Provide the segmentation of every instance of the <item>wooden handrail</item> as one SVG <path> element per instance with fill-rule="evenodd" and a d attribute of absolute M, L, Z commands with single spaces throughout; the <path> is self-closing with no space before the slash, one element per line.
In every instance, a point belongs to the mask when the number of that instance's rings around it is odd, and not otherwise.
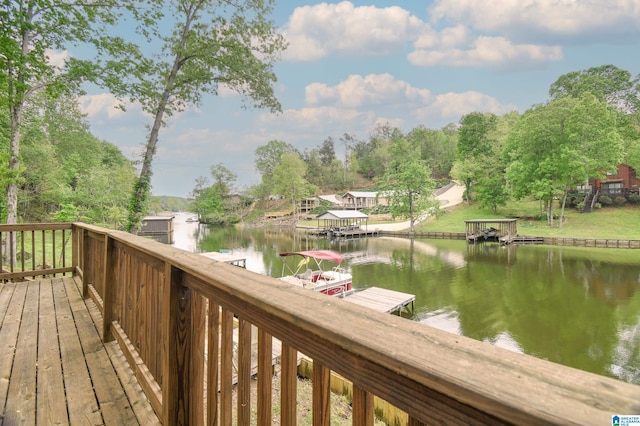
<path fill-rule="evenodd" d="M 328 424 L 327 372 L 334 371 L 354 383 L 353 414 L 355 424 L 371 424 L 373 394 L 409 413 L 410 424 L 433 423 L 500 424 L 603 424 L 611 421 L 612 414 L 640 414 L 640 387 L 512 352 L 397 317 L 382 314 L 267 277 L 133 235 L 75 223 L 73 240 L 81 244 L 78 268 L 106 318 L 104 334 L 114 333 L 163 423 L 201 424 L 206 418 L 228 424 L 235 409 L 239 424 L 250 424 L 245 406 L 257 406 L 258 424 L 269 424 L 271 398 L 248 401 L 247 325 L 256 326 L 262 337 L 258 348 L 261 357 L 266 357 L 266 336 L 272 336 L 283 342 L 283 361 L 281 414 L 284 425 L 295 419 L 295 382 L 292 378 L 296 349 L 314 360 L 314 424 Z M 234 315 L 240 322 L 238 407 L 231 407 L 231 369 L 234 345 L 232 335 Z M 263 358 L 259 364 L 260 386 L 269 386 L 265 369 L 271 365 Z M 211 405 L 204 407 L 204 394 Z"/>

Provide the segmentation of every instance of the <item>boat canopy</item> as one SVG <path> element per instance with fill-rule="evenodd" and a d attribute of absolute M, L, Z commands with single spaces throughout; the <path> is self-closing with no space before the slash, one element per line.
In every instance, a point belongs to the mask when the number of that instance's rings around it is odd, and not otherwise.
<path fill-rule="evenodd" d="M 329 250 L 310 250 L 312 251 L 288 252 L 283 252 L 278 254 L 282 257 L 292 256 L 296 255 L 301 256 L 305 258 L 311 258 L 319 260 L 326 260 L 334 262 L 340 264 L 343 258 L 339 253 Z"/>

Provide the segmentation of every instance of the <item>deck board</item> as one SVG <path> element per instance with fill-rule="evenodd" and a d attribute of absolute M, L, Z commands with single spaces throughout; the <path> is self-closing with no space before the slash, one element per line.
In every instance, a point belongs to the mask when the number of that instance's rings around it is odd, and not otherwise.
<path fill-rule="evenodd" d="M 38 407 L 37 414 L 37 424 L 64 424 L 68 421 L 66 399 L 59 396 L 64 394 L 64 382 L 60 354 L 60 350 L 52 287 L 42 284 L 40 292 L 39 337 L 38 335 L 37 396 Z"/>
<path fill-rule="evenodd" d="M 68 407 L 70 424 L 96 424 L 103 421 L 100 413 L 98 403 L 94 394 L 90 376 L 86 364 L 81 344 L 78 335 L 67 293 L 65 286 L 59 280 L 54 282 L 53 289 L 58 324 L 61 358 L 64 374 L 64 379 L 66 386 L 66 396 Z"/>
<path fill-rule="evenodd" d="M 38 326 L 39 281 L 32 281 L 24 284 L 27 288 L 22 310 L 19 330 L 15 348 L 13 365 L 6 402 L 4 422 L 8 424 L 35 424 L 37 347 L 36 339 Z"/>
<path fill-rule="evenodd" d="M 72 276 L 15 283 L 0 284 L 0 382 L 0 424 L 97 424 L 116 425 L 159 424 L 157 417 L 137 385 L 134 375 L 117 345 L 110 344 L 108 351 L 101 341 L 96 327 L 78 288 L 79 283 Z"/>

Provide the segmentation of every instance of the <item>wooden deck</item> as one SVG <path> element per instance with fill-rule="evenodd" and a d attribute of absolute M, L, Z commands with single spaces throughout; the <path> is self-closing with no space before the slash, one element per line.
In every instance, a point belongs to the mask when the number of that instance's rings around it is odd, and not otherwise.
<path fill-rule="evenodd" d="M 344 300 L 382 313 L 396 313 L 400 314 L 407 307 L 411 306 L 411 312 L 413 312 L 413 306 L 415 299 L 415 295 L 410 294 L 377 287 L 371 287 L 345 296 Z"/>
<path fill-rule="evenodd" d="M 103 344 L 92 317 L 101 315 L 93 303 L 81 298 L 81 284 L 77 278 L 61 277 L 14 283 L 0 283 L 0 402 L 2 406 L 0 424 L 38 424 L 147 425 L 159 422 L 116 342 Z"/>

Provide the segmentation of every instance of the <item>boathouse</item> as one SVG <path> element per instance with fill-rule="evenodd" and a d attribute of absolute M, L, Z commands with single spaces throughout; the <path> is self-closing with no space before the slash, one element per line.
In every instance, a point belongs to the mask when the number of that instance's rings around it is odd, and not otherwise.
<path fill-rule="evenodd" d="M 517 219 L 477 219 L 475 220 L 465 220 L 466 232 L 466 241 L 474 243 L 491 241 L 503 244 L 510 244 L 517 235 Z"/>
<path fill-rule="evenodd" d="M 329 210 L 317 216 L 317 229 L 316 231 L 318 235 L 325 235 L 329 237 L 355 237 L 366 236 L 372 232 L 367 233 L 367 229 L 368 215 L 356 210 Z"/>

